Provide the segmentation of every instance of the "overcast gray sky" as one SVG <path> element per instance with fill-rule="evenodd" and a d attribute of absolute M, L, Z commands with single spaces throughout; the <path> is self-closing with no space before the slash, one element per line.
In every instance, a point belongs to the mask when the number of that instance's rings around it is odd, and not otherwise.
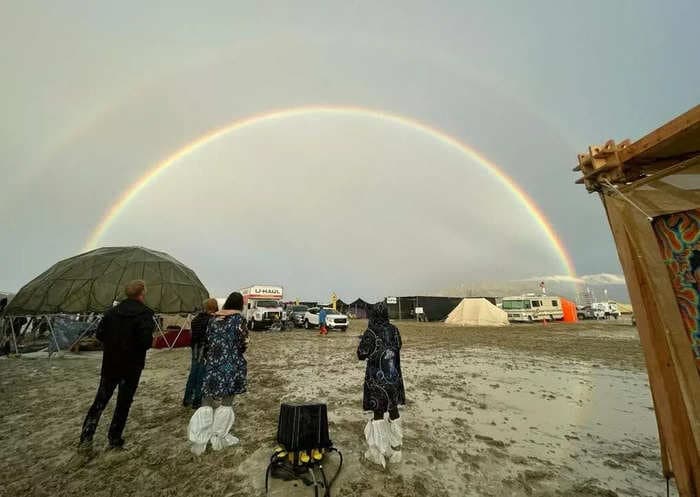
<path fill-rule="evenodd" d="M 700 101 L 700 67 L 696 36 L 699 2 L 606 1 L 462 2 L 149 2 L 3 2 L 0 6 L 0 87 L 3 103 L 0 125 L 1 214 L 0 289 L 15 290 L 56 261 L 79 252 L 104 213 L 129 186 L 156 163 L 212 129 L 254 114 L 311 105 L 356 106 L 416 119 L 471 146 L 500 167 L 534 199 L 568 249 L 580 275 L 621 272 L 599 200 L 573 184 L 576 153 L 607 139 L 637 138 Z M 282 283 L 291 297 L 322 298 L 335 291 L 344 298 L 451 289 L 467 281 L 513 279 L 565 273 L 560 257 L 525 207 L 481 165 L 427 133 L 370 116 L 311 114 L 247 127 L 185 156 L 146 188 L 121 212 L 100 243 L 144 246 L 167 251 L 193 268 L 216 296 L 254 282 Z"/>

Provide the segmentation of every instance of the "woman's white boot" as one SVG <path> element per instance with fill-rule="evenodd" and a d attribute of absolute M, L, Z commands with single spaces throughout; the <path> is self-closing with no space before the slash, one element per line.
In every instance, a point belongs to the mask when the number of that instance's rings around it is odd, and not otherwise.
<path fill-rule="evenodd" d="M 208 406 L 203 406 L 196 410 L 191 418 L 188 429 L 188 438 L 192 444 L 191 451 L 196 455 L 200 455 L 205 451 L 212 434 L 212 429 L 214 414 L 212 407 Z"/>
<path fill-rule="evenodd" d="M 213 450 L 217 451 L 229 446 L 231 446 L 239 443 L 239 439 L 229 433 L 234 423 L 235 415 L 232 407 L 228 406 L 220 406 L 214 411 L 212 429 L 211 444 Z"/>
<path fill-rule="evenodd" d="M 391 456 L 390 437 L 389 428 L 386 421 L 382 420 L 369 420 L 364 431 L 368 447 L 365 453 L 365 458 L 374 463 L 386 468 L 386 457 Z"/>
<path fill-rule="evenodd" d="M 391 451 L 391 455 L 389 461 L 391 463 L 397 463 L 401 462 L 402 456 L 401 452 L 403 437 L 401 417 L 395 420 L 389 420 L 388 424 L 389 428 L 389 438 Z"/>

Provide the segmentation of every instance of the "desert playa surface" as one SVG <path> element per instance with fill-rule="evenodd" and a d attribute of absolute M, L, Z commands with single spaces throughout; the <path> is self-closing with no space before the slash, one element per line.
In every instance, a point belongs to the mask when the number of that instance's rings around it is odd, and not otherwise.
<path fill-rule="evenodd" d="M 264 495 L 264 470 L 274 448 L 279 404 L 285 401 L 322 401 L 328 403 L 331 438 L 345 456 L 345 464 L 331 492 L 337 496 L 558 496 L 653 496 L 665 494 L 666 484 L 661 473 L 656 423 L 639 341 L 634 327 L 617 323 L 542 324 L 493 329 L 465 329 L 430 323 L 398 322 L 403 338 L 402 362 L 408 404 L 401 412 L 404 424 L 404 462 L 383 470 L 363 461 L 363 428 L 370 416 L 361 411 L 364 364 L 356 360 L 355 350 L 365 322 L 355 320 L 347 332 L 332 332 L 325 338 L 308 331 L 251 334 L 248 393 L 236 399 L 234 433 L 242 440 L 239 446 L 197 457 L 189 452 L 186 428 L 192 411 L 180 406 L 190 360 L 190 349 L 150 352 L 125 433 L 127 444 L 123 451 L 106 451 L 106 435 L 114 400 L 106 410 L 96 437 L 94 454 L 88 457 L 77 454 L 76 445 L 82 420 L 98 385 L 100 353 L 84 353 L 77 357 L 0 359 L 0 474 L 0 495 L 15 496 L 225 496 Z M 303 483 L 272 480 L 272 496 L 314 495 Z M 326 471 L 334 473 L 335 459 L 329 460 Z"/>

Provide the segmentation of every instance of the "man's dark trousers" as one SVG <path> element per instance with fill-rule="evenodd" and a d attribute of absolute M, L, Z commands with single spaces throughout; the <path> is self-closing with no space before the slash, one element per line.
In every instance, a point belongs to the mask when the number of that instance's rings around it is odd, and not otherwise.
<path fill-rule="evenodd" d="M 138 386 L 141 370 L 137 370 L 124 376 L 111 378 L 102 376 L 95 399 L 86 416 L 80 437 L 81 443 L 91 442 L 103 411 L 111 398 L 116 388 L 118 388 L 117 401 L 108 434 L 108 438 L 111 445 L 121 445 L 122 435 L 133 399 Z"/>

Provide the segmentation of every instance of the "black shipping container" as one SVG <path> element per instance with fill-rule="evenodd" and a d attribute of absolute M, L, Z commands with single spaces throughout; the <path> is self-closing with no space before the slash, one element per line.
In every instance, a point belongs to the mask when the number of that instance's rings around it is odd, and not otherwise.
<path fill-rule="evenodd" d="M 444 321 L 452 310 L 454 310 L 464 297 L 423 296 L 422 296 L 410 296 L 406 297 L 396 297 L 396 304 L 388 303 L 390 319 L 407 319 L 416 320 L 415 308 L 422 307 L 425 315 L 429 321 Z M 494 305 L 496 305 L 496 298 L 490 297 L 483 297 Z M 468 297 L 471 298 L 482 298 L 480 297 Z"/>

